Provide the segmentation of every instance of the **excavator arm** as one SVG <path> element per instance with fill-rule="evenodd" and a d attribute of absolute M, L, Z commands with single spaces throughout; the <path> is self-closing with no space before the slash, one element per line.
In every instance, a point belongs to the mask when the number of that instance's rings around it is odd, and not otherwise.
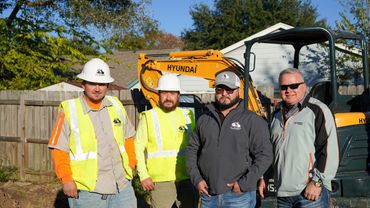
<path fill-rule="evenodd" d="M 174 52 L 167 54 L 148 54 L 140 53 L 138 59 L 138 76 L 142 91 L 145 97 L 153 107 L 157 105 L 159 99 L 158 92 L 156 89 L 159 79 L 163 73 L 172 73 L 203 78 L 209 81 L 209 87 L 214 87 L 215 76 L 222 71 L 233 71 L 241 78 L 241 98 L 243 98 L 245 81 L 243 75 L 244 68 L 242 64 L 233 59 L 225 57 L 223 55 L 220 51 L 214 50 L 200 50 L 198 51 L 190 51 Z M 263 107 L 257 92 L 250 77 L 249 76 L 248 85 L 248 109 L 257 113 L 258 115 L 266 117 L 266 112 Z"/>

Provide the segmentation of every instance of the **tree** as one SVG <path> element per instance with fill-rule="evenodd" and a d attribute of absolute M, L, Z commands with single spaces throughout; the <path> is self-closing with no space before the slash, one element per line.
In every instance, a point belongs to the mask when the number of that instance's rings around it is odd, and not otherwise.
<path fill-rule="evenodd" d="M 342 18 L 341 22 L 337 21 L 336 23 L 337 29 L 342 30 L 347 30 L 362 33 L 366 38 L 368 43 L 370 39 L 370 0 L 341 0 L 340 2 L 344 10 L 340 14 L 341 18 Z M 356 72 L 357 74 L 362 73 L 363 69 L 362 61 L 359 57 L 350 55 L 340 57 L 340 60 L 344 59 L 345 60 L 349 60 L 354 63 L 358 63 L 356 68 L 350 72 L 346 73 L 351 75 L 347 75 L 348 79 L 353 78 L 352 72 Z M 370 48 L 368 48 L 368 59 L 370 63 Z M 349 67 L 344 66 L 345 69 Z M 357 43 L 352 43 L 355 44 Z"/>
<path fill-rule="evenodd" d="M 214 0 L 215 9 L 211 10 L 207 5 L 202 4 L 196 5 L 192 8 L 190 13 L 194 22 L 194 28 L 185 30 L 182 34 L 186 49 L 205 49 L 209 48 L 216 49 L 221 49 L 227 46 L 277 23 L 281 22 L 295 26 L 327 25 L 325 20 L 317 20 L 318 16 L 316 7 L 312 6 L 310 0 L 224 0 Z"/>
<path fill-rule="evenodd" d="M 1 75 L 0 82 L 0 89 L 37 89 L 60 81 L 68 77 L 72 77 L 76 72 L 71 70 L 72 66 L 85 62 L 88 55 L 99 56 L 99 49 L 105 45 L 100 44 L 99 39 L 107 39 L 118 33 L 139 33 L 144 29 L 156 26 L 151 19 L 144 14 L 143 7 L 148 1 L 114 0 L 61 0 L 57 1 L 49 0 L 0 0 L 0 11 L 3 17 L 0 21 L 0 71 Z"/>
<path fill-rule="evenodd" d="M 177 48 L 181 49 L 185 46 L 181 38 L 177 37 L 172 34 L 156 30 L 142 34 L 137 35 L 132 33 L 128 33 L 124 35 L 116 35 L 111 38 L 104 43 L 114 50 L 118 50 L 122 49 L 127 50 L 143 50 L 166 49 Z"/>
<path fill-rule="evenodd" d="M 344 11 L 339 13 L 342 19 L 341 24 L 336 26 L 340 29 L 343 25 L 344 29 L 346 29 L 352 31 L 360 32 L 364 34 L 367 38 L 369 41 L 370 37 L 370 0 L 342 0 L 340 1 L 344 9 Z M 345 13 L 349 13 L 348 17 Z"/>

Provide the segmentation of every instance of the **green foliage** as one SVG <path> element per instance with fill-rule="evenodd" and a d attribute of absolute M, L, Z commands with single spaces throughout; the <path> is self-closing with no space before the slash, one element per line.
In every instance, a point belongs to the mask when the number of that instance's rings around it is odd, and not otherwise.
<path fill-rule="evenodd" d="M 144 199 L 144 201 L 149 202 L 150 200 L 150 193 L 149 191 L 145 191 L 143 190 L 139 176 L 136 174 L 135 174 L 132 180 L 132 185 L 134 189 L 137 199 L 138 198 Z"/>
<path fill-rule="evenodd" d="M 2 75 L 0 81 L 0 90 L 11 89 L 35 89 L 59 82 L 67 77 L 71 77 L 71 66 L 75 65 L 86 58 L 81 50 L 75 47 L 71 41 L 63 37 L 52 37 L 46 30 L 30 28 L 31 22 L 19 22 L 15 28 L 10 29 L 5 25 L 5 21 L 0 21 L 0 72 Z"/>
<path fill-rule="evenodd" d="M 17 172 L 17 168 L 13 167 L 0 167 L 0 182 L 6 182 L 10 180 L 14 180 L 16 177 Z"/>
<path fill-rule="evenodd" d="M 59 82 L 63 80 L 72 78 L 76 73 L 71 66 L 81 65 L 86 61 L 88 56 L 99 56 L 98 50 L 106 46 L 106 51 L 110 51 L 110 45 L 104 45 L 97 41 L 108 39 L 114 34 L 139 33 L 143 28 L 147 29 L 155 26 L 142 10 L 143 6 L 148 0 L 133 1 L 129 0 L 71 0 L 49 1 L 7 0 L 0 0 L 0 9 L 2 20 L 0 17 L 0 90 L 9 89 L 36 89 Z M 10 11 L 9 15 L 5 16 L 5 11 Z"/>
<path fill-rule="evenodd" d="M 370 0 L 341 0 L 341 3 L 344 9 L 344 11 L 339 13 L 342 18 L 342 27 L 343 25 L 345 30 L 346 29 L 352 31 L 360 32 L 364 34 L 368 39 L 369 41 L 370 37 Z M 347 17 L 346 14 L 350 14 Z M 338 28 L 338 29 L 342 29 L 342 28 Z"/>
<path fill-rule="evenodd" d="M 215 9 L 211 10 L 208 6 L 202 4 L 193 6 L 191 13 L 194 23 L 194 28 L 185 30 L 182 34 L 186 49 L 221 49 L 277 23 L 282 22 L 294 26 L 307 26 L 318 25 L 323 26 L 326 24 L 324 20 L 317 21 L 318 14 L 316 8 L 312 6 L 310 0 L 265 0 L 261 1 L 251 0 L 214 0 Z"/>
<path fill-rule="evenodd" d="M 337 29 L 341 29 L 348 30 L 361 33 L 366 36 L 368 43 L 370 40 L 370 0 L 342 0 L 340 1 L 344 9 L 345 10 L 340 13 L 341 18 L 342 18 L 341 22 L 337 22 Z M 370 63 L 370 47 L 368 53 L 369 57 L 368 58 Z"/>

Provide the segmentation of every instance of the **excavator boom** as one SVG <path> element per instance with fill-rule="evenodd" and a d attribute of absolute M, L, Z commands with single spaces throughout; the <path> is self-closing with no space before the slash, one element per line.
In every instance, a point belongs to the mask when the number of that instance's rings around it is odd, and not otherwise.
<path fill-rule="evenodd" d="M 156 89 L 160 76 L 164 73 L 172 73 L 203 78 L 208 80 L 210 88 L 212 88 L 217 74 L 223 71 L 233 71 L 241 78 L 241 99 L 244 95 L 244 90 L 245 80 L 243 76 L 244 72 L 244 66 L 240 63 L 230 58 L 224 57 L 220 51 L 214 50 L 200 50 L 196 51 L 190 51 L 174 52 L 167 54 L 148 54 L 140 53 L 138 59 L 138 75 L 143 94 L 153 107 L 158 104 L 159 97 Z M 266 112 L 263 107 L 257 92 L 250 77 L 249 76 L 248 85 L 248 109 L 257 113 L 258 115 L 266 117 Z"/>

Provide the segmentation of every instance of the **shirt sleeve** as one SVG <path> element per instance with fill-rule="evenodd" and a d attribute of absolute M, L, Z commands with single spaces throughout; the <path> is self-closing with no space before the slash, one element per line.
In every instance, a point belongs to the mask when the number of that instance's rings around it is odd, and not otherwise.
<path fill-rule="evenodd" d="M 135 148 L 137 163 L 137 169 L 140 180 L 143 180 L 150 177 L 147 170 L 145 156 L 146 146 L 148 142 L 147 121 L 145 114 L 141 114 L 139 121 L 136 135 L 134 145 L 135 143 Z"/>
<path fill-rule="evenodd" d="M 244 191 L 250 188 L 250 184 L 255 184 L 261 176 L 262 176 L 272 163 L 273 155 L 272 145 L 270 141 L 270 136 L 267 124 L 262 118 L 254 114 L 253 116 L 254 118 L 247 124 L 250 126 L 249 130 L 248 135 L 251 139 L 251 143 L 249 148 L 249 152 L 251 153 L 253 160 L 252 165 L 248 169 L 245 175 L 244 175 L 238 180 L 241 190 Z"/>
<path fill-rule="evenodd" d="M 53 159 L 55 172 L 58 178 L 64 183 L 68 182 L 73 181 L 71 168 L 70 166 L 70 162 L 69 153 L 58 149 L 52 149 L 52 157 Z"/>
<path fill-rule="evenodd" d="M 198 125 L 203 121 L 200 119 L 198 124 L 194 131 L 192 133 L 186 148 L 186 157 L 185 155 L 186 161 L 186 165 L 187 171 L 190 177 L 190 179 L 194 186 L 197 187 L 198 183 L 203 179 L 200 173 L 200 171 L 197 164 L 198 164 L 198 157 L 201 145 L 199 135 L 199 129 Z"/>
<path fill-rule="evenodd" d="M 321 106 L 320 111 L 316 113 L 315 122 L 316 135 L 315 142 L 315 158 L 316 156 L 315 168 L 313 171 L 313 179 L 317 178 L 326 181 L 329 185 L 330 182 L 335 176 L 339 163 L 339 153 L 338 140 L 334 118 L 330 110 L 325 106 Z"/>
<path fill-rule="evenodd" d="M 58 149 L 67 152 L 69 152 L 69 142 L 70 128 L 68 123 L 66 119 L 65 120 L 65 115 L 63 109 L 61 109 L 58 114 L 58 116 L 53 129 L 51 135 L 49 139 L 48 147 L 52 149 Z"/>

